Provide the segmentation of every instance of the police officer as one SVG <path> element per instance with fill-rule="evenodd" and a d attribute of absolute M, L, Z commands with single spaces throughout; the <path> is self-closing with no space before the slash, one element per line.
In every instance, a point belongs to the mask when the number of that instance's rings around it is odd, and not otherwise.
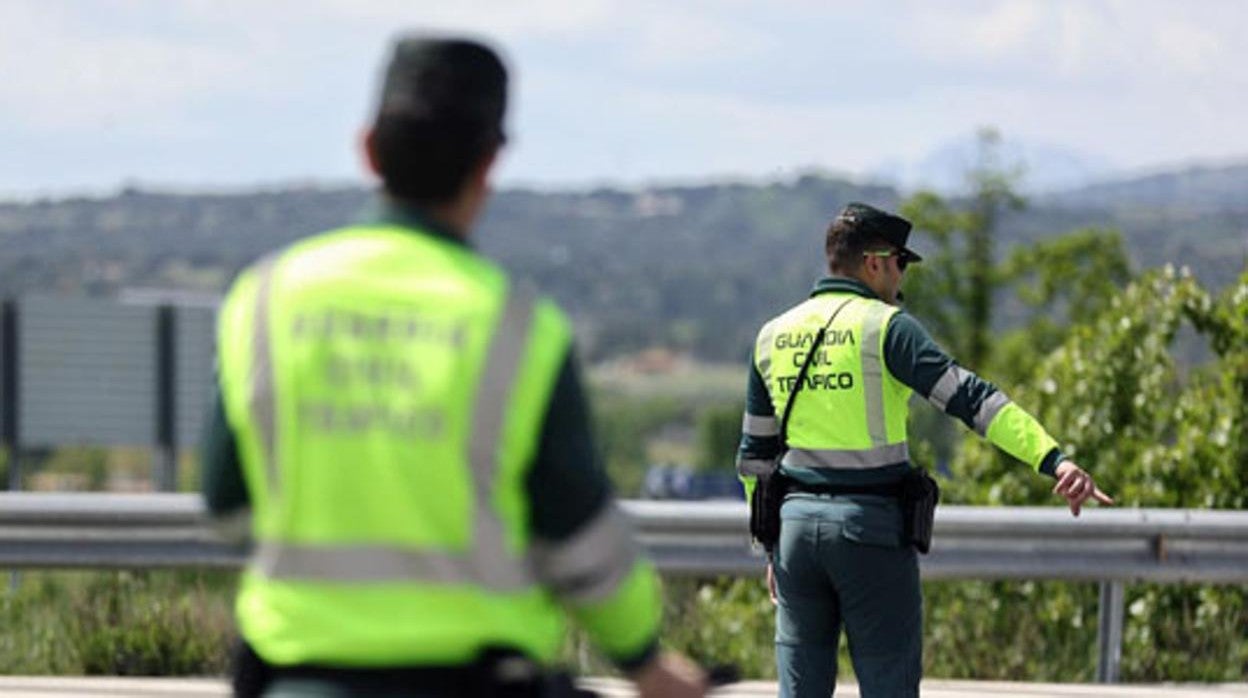
<path fill-rule="evenodd" d="M 364 141 L 367 160 L 384 184 L 376 212 L 357 224 L 301 240 L 245 269 L 230 290 L 218 316 L 219 397 L 203 448 L 206 505 L 218 517 L 249 513 L 254 552 L 241 578 L 235 613 L 244 644 L 235 685 L 239 694 L 349 696 L 555 695 L 556 687 L 546 671 L 564 641 L 566 615 L 585 629 L 596 647 L 636 681 L 641 695 L 700 696 L 707 689 L 704 672 L 683 657 L 657 649 L 661 602 L 656 571 L 639 553 L 594 457 L 569 323 L 557 307 L 475 252 L 468 237 L 487 197 L 488 179 L 503 139 L 506 70 L 494 52 L 479 43 L 451 38 L 411 37 L 398 40 L 385 74 L 377 115 Z"/>
<path fill-rule="evenodd" d="M 896 307 L 904 270 L 922 258 L 906 247 L 910 222 L 864 204 L 850 203 L 831 224 L 825 237 L 830 276 L 818 281 L 809 298 L 765 324 L 758 335 L 752 359 L 737 472 L 752 486 L 755 476 L 770 473 L 781 450 L 780 419 L 790 394 L 796 390 L 785 434 L 787 448 L 777 469 L 794 483 L 781 509 L 781 533 L 767 570 L 770 591 L 777 606 L 775 652 L 782 697 L 828 696 L 835 688 L 837 645 L 843 624 L 863 698 L 917 696 L 921 673 L 921 594 L 916 551 L 904 538 L 897 484 L 909 469 L 906 429 L 909 397 L 914 391 L 1027 465 L 1058 480 L 1053 491 L 1066 499 L 1074 516 L 1088 498 L 1107 504 L 1113 501 L 1096 487 L 1092 477 L 1065 456 L 1039 423 L 998 389 L 948 357 L 914 318 Z M 811 363 L 799 386 L 798 375 L 809 357 Z M 816 347 L 818 331 L 827 326 Z"/>

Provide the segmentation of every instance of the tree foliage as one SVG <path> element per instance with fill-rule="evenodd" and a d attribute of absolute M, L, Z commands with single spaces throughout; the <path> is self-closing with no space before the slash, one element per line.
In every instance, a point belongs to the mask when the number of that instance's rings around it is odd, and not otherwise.
<path fill-rule="evenodd" d="M 1248 488 L 1248 472 L 1244 471 L 1245 330 L 1245 279 L 1215 300 L 1187 273 L 1169 268 L 1148 273 L 1110 301 L 1110 307 L 1094 322 L 1069 328 L 1065 342 L 1040 360 L 1031 380 L 1007 387 L 1011 398 L 1031 411 L 1058 438 L 1065 453 L 1096 473 L 1123 505 L 1210 508 L 1243 508 Z M 1049 502 L 1047 487 L 980 440 L 968 436 L 954 465 L 957 481 L 975 489 L 975 483 L 994 482 L 993 487 L 966 499 L 985 504 Z M 1216 360 L 1181 372 L 1170 349 L 1185 326 L 1208 339 Z"/>
<path fill-rule="evenodd" d="M 920 192 L 903 203 L 901 209 L 915 224 L 915 237 L 936 248 L 923 262 L 910 268 L 905 281 L 907 309 L 922 321 L 956 362 L 994 380 L 1017 381 L 1029 375 L 1037 360 L 1059 344 L 1070 321 L 1090 321 L 1106 308 L 1110 299 L 1130 278 L 1130 266 L 1121 235 L 1115 230 L 1085 228 L 1045 238 L 1031 245 L 1015 245 L 1004 259 L 998 259 L 997 239 L 1016 239 L 1001 219 L 1003 212 L 1023 210 L 1026 202 L 1014 189 L 1021 171 L 1005 167 L 1000 158 L 1000 137 L 993 129 L 980 132 L 977 162 L 966 175 L 970 194 L 959 200 L 947 200 L 931 192 Z M 928 406 L 918 407 L 911 422 L 912 450 L 917 462 L 947 465 L 955 449 L 952 424 Z M 1005 330 L 998 315 L 1009 313 L 1013 321 Z"/>
<path fill-rule="evenodd" d="M 1007 278 L 999 267 L 995 249 L 1002 234 L 999 226 L 1002 212 L 1024 208 L 1024 200 L 1014 191 L 1020 172 L 1006 168 L 1000 160 L 1000 136 L 993 128 L 979 131 L 976 164 L 966 173 L 971 195 L 959 205 L 951 205 L 932 192 L 921 192 L 902 204 L 901 211 L 923 235 L 935 242 L 937 251 L 916 268 L 907 284 L 909 301 L 917 314 L 932 323 L 936 336 L 941 337 L 965 365 L 974 369 L 983 369 L 991 353 L 994 299 Z"/>
<path fill-rule="evenodd" d="M 1026 246 L 1016 247 L 1000 268 L 1013 299 L 1021 306 L 1019 326 L 1000 333 L 992 352 L 993 376 L 1008 380 L 1018 380 L 1030 375 L 1038 361 L 1062 343 L 1070 324 L 1094 320 L 1107 309 L 1115 295 L 1131 280 L 1131 270 L 1120 232 L 1108 229 L 1084 228 Z"/>
<path fill-rule="evenodd" d="M 743 404 L 739 403 L 706 408 L 699 413 L 697 420 L 697 466 L 702 471 L 724 470 L 734 470 L 735 459 L 741 432 L 741 419 L 744 408 Z"/>
<path fill-rule="evenodd" d="M 1120 506 L 1243 510 L 1248 500 L 1248 275 L 1214 298 L 1184 270 L 1151 270 L 1114 297 L 1095 321 L 1068 328 L 1064 342 L 1039 360 L 1030 378 L 1007 387 L 1011 397 L 1034 413 L 1060 441 L 1064 452 L 1089 469 Z M 933 669 L 942 675 L 1091 679 L 1092 664 L 1084 659 L 1094 642 L 1097 595 L 1092 585 L 1069 583 L 1038 585 L 974 583 L 945 587 L 929 599 L 929 622 L 941 644 L 976 644 L 993 659 L 973 668 L 939 658 Z M 1127 621 L 1124 633 L 1123 674 L 1126 680 L 1241 680 L 1248 672 L 1248 596 L 1243 587 L 1139 584 L 1127 587 Z M 944 486 L 951 502 L 987 505 L 1052 504 L 1051 481 L 1040 478 L 975 437 L 968 435 L 952 465 L 953 476 Z M 1213 358 L 1208 363 L 1184 370 L 1171 353 L 1177 337 L 1187 330 L 1207 341 Z M 1037 619 L 1048 619 L 1048 630 L 1023 647 L 1003 641 Z M 1077 668 L 1074 675 L 1039 668 L 1031 654 L 1062 659 L 1054 663 Z M 999 627 L 999 643 L 985 642 L 984 628 Z M 1072 625 L 1085 628 L 1074 638 L 1062 639 Z M 986 611 L 980 596 L 994 599 Z"/>

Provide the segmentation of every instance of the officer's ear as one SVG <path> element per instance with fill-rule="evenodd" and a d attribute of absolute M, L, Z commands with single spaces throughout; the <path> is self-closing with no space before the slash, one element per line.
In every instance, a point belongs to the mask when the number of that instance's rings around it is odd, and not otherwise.
<path fill-rule="evenodd" d="M 873 278 L 879 275 L 881 270 L 879 266 L 881 258 L 870 254 L 863 254 L 860 262 L 863 272 Z"/>
<path fill-rule="evenodd" d="M 380 178 L 381 172 L 375 144 L 375 133 L 374 128 L 370 126 L 365 128 L 359 136 L 360 148 L 369 171 Z"/>
<path fill-rule="evenodd" d="M 468 184 L 475 190 L 479 190 L 484 191 L 489 189 L 489 181 L 499 154 L 501 147 L 496 147 L 481 157 L 477 164 L 469 173 L 469 177 Z"/>

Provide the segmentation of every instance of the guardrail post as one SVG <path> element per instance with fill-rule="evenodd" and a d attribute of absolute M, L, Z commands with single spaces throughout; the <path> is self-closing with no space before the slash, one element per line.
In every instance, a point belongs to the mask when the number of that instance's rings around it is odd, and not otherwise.
<path fill-rule="evenodd" d="M 156 388 L 155 433 L 158 452 L 154 480 L 155 490 L 172 493 L 177 488 L 176 397 L 176 342 L 175 309 L 169 305 L 162 305 L 157 308 L 156 325 Z"/>
<path fill-rule="evenodd" d="M 18 492 L 21 488 L 21 445 L 19 435 L 19 372 L 18 309 L 17 302 L 7 298 L 0 306 L 0 421 L 0 441 L 7 450 L 7 490 Z"/>
<path fill-rule="evenodd" d="M 19 387 L 18 308 L 16 300 L 6 299 L 0 305 L 0 442 L 7 451 L 7 490 L 14 492 L 21 490 L 21 445 L 19 435 Z M 18 590 L 21 580 L 20 572 L 15 570 L 9 574 L 9 592 L 14 593 Z"/>
<path fill-rule="evenodd" d="M 1119 580 L 1107 580 L 1100 583 L 1098 643 L 1098 658 L 1097 681 L 1101 683 L 1117 683 L 1120 677 L 1121 656 L 1124 619 L 1124 583 Z"/>

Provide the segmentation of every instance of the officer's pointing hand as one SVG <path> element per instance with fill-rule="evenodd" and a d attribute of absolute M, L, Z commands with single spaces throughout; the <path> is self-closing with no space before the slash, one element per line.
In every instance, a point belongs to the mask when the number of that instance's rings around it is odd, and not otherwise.
<path fill-rule="evenodd" d="M 1093 499 L 1102 504 L 1113 505 L 1113 499 L 1095 486 L 1094 478 L 1072 461 L 1064 460 L 1057 466 L 1056 471 L 1058 481 L 1052 491 L 1067 500 L 1073 516 L 1079 516 L 1082 504 L 1089 499 Z"/>
<path fill-rule="evenodd" d="M 702 698 L 710 687 L 709 679 L 705 671 L 695 663 L 682 655 L 671 651 L 662 651 L 632 677 L 637 685 L 639 698 Z"/>

